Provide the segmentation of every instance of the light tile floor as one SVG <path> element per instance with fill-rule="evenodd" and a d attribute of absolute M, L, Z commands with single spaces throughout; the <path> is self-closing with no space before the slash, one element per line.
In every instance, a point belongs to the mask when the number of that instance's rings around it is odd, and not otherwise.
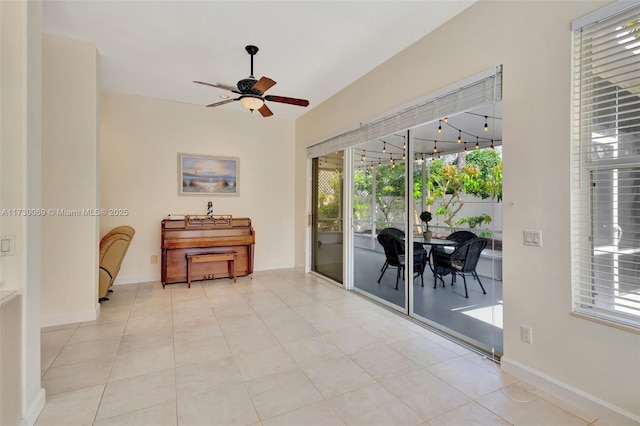
<path fill-rule="evenodd" d="M 42 329 L 42 383 L 47 393 L 47 403 L 35 425 L 78 426 L 247 425 L 481 425 L 504 424 L 585 425 L 602 423 L 568 407 L 555 405 L 524 383 L 500 371 L 499 366 L 438 335 L 394 313 L 310 275 L 290 269 L 260 272 L 251 277 L 240 277 L 235 285 L 229 280 L 194 282 L 191 289 L 180 283 L 162 288 L 159 282 L 116 286 L 108 302 L 102 303 L 98 321 Z"/>

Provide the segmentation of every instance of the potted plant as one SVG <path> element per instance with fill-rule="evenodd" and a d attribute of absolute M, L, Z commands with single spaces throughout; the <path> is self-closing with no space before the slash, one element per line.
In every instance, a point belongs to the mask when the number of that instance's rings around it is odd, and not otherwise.
<path fill-rule="evenodd" d="M 432 219 L 432 214 L 428 211 L 424 211 L 420 214 L 420 218 L 425 224 L 425 229 L 423 232 L 423 236 L 426 240 L 430 240 L 432 236 L 432 233 L 429 229 L 429 224 L 428 224 Z"/>

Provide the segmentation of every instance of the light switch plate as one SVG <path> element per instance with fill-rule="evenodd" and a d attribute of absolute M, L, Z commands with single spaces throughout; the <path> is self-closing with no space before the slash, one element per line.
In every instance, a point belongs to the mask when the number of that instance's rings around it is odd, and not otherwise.
<path fill-rule="evenodd" d="M 542 245 L 542 230 L 524 230 L 524 245 L 528 246 L 532 246 L 541 247 Z"/>

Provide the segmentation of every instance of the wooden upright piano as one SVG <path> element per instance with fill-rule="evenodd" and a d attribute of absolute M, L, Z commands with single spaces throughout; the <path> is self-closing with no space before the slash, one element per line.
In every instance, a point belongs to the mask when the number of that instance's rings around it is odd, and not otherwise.
<path fill-rule="evenodd" d="M 250 218 L 233 218 L 229 216 L 220 216 L 185 216 L 183 220 L 176 220 L 166 219 L 162 221 L 162 271 L 161 278 L 163 287 L 167 284 L 187 281 L 187 254 L 211 253 L 217 250 L 234 250 L 237 254 L 235 265 L 236 276 L 243 276 L 253 274 L 255 234 Z M 213 262 L 192 264 L 191 280 L 230 277 L 226 262 Z"/>

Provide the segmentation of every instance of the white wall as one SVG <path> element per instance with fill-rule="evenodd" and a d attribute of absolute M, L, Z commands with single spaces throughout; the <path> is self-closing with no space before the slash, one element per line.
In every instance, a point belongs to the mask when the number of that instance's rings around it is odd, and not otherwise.
<path fill-rule="evenodd" d="M 43 220 L 42 245 L 43 252 L 42 269 L 42 325 L 46 326 L 93 320 L 99 311 L 97 285 L 98 263 L 98 216 L 64 216 L 62 210 L 71 212 L 95 209 L 98 205 L 97 127 L 98 111 L 98 70 L 97 51 L 94 44 L 49 34 L 43 34 L 43 85 L 42 102 L 43 106 L 42 175 L 42 207 L 49 211 Z"/>
<path fill-rule="evenodd" d="M 236 217 L 250 217 L 256 234 L 254 270 L 260 270 L 293 267 L 293 223 L 294 178 L 292 165 L 294 160 L 294 122 L 276 117 L 263 118 L 257 113 L 250 114 L 238 104 L 225 108 L 211 108 L 117 93 L 103 92 L 101 105 L 100 156 L 101 208 L 127 208 L 130 214 L 125 217 L 102 217 L 100 224 L 101 235 L 116 226 L 126 224 L 135 228 L 136 232 L 115 284 L 160 280 L 161 220 L 170 213 L 205 214 L 207 202 L 212 200 L 215 214 L 230 214 Z M 177 157 L 178 153 L 239 157 L 239 196 L 178 196 Z M 150 264 L 151 255 L 158 255 L 158 264 Z"/>
<path fill-rule="evenodd" d="M 2 1 L 0 5 L 0 207 L 8 209 L 34 209 L 40 207 L 41 185 L 41 3 L 37 1 Z M 18 216 L 0 216 L 0 232 L 15 235 L 15 256 L 0 257 L 1 278 L 5 289 L 10 288 L 20 291 L 21 297 L 21 350 L 20 383 L 15 383 L 14 391 L 19 392 L 21 423 L 29 425 L 34 423 L 44 404 L 45 393 L 40 381 L 40 300 L 41 260 L 41 220 L 37 217 Z"/>
<path fill-rule="evenodd" d="M 571 129 L 571 21 L 607 3 L 586 1 L 550 2 L 499 2 L 481 1 L 300 118 L 296 123 L 296 265 L 304 265 L 307 204 L 307 164 L 305 148 L 347 129 L 353 128 L 414 99 L 422 97 L 497 65 L 504 64 L 503 97 L 504 125 L 503 129 L 504 179 L 503 223 L 504 345 L 503 369 L 522 377 L 535 378 L 556 394 L 577 396 L 595 416 L 604 406 L 640 420 L 640 335 L 571 316 L 570 208 L 569 177 Z M 542 229 L 544 247 L 524 247 L 522 240 L 522 229 Z M 534 345 L 520 342 L 520 324 L 533 327 Z"/>

